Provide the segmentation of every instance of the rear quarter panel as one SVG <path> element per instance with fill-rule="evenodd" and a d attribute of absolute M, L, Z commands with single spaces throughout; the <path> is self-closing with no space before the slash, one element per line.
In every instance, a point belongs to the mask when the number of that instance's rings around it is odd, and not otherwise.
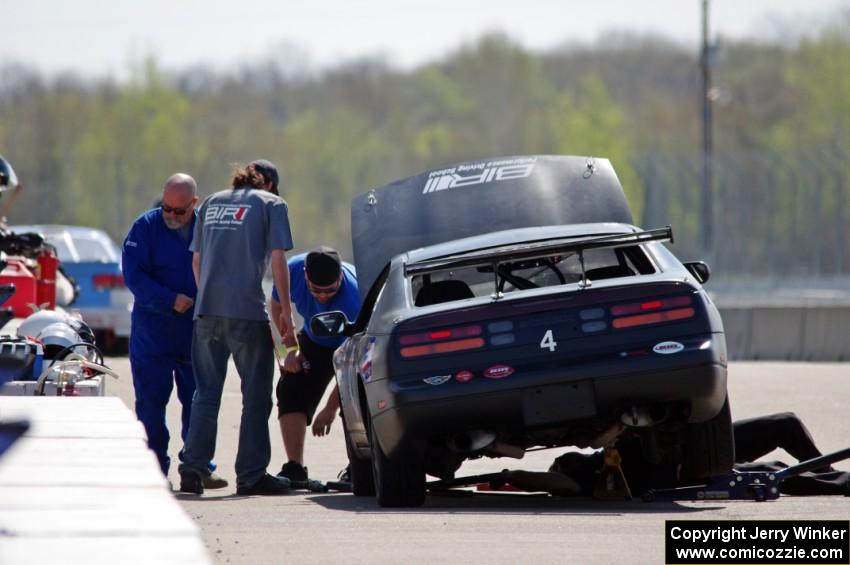
<path fill-rule="evenodd" d="M 121 273 L 120 266 L 116 263 L 90 262 L 68 262 L 62 264 L 67 273 L 74 278 L 80 290 L 79 296 L 74 306 L 78 308 L 89 308 L 93 307 L 106 308 L 112 306 L 110 289 L 98 289 L 93 282 L 93 277 L 97 275 Z"/>
<path fill-rule="evenodd" d="M 113 330 L 118 337 L 126 337 L 130 335 L 131 317 L 131 312 L 133 300 L 132 294 L 127 288 L 99 288 L 94 284 L 93 280 L 96 275 L 118 275 L 122 273 L 119 263 L 105 262 L 63 262 L 63 267 L 68 274 L 73 277 L 80 290 L 78 298 L 70 307 L 80 311 L 83 318 L 93 329 L 104 329 Z"/>

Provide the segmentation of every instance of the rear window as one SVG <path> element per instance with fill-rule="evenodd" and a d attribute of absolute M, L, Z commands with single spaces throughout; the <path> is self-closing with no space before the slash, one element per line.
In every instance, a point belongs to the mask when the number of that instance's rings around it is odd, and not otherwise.
<path fill-rule="evenodd" d="M 577 252 L 567 253 L 513 262 L 506 260 L 500 263 L 496 273 L 491 265 L 467 267 L 410 277 L 410 283 L 416 307 L 474 297 L 493 295 L 497 291 L 504 294 L 538 288 L 577 283 L 582 279 L 582 267 Z M 641 246 L 592 249 L 584 250 L 584 270 L 589 281 L 593 281 L 650 274 L 657 271 Z"/>
<path fill-rule="evenodd" d="M 101 238 L 81 237 L 78 236 L 73 238 L 73 242 L 76 249 L 77 259 L 78 262 L 101 262 L 105 263 L 112 262 L 117 262 L 117 255 L 113 248 L 112 242 Z"/>

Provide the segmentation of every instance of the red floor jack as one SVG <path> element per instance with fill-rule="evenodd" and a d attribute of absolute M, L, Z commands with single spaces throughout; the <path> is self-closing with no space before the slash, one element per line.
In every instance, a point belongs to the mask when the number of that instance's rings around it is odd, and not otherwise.
<path fill-rule="evenodd" d="M 850 448 L 841 450 L 804 461 L 776 472 L 735 471 L 711 480 L 708 484 L 667 489 L 650 489 L 642 497 L 645 502 L 687 500 L 751 500 L 760 502 L 780 498 L 780 484 L 783 480 L 850 458 Z"/>

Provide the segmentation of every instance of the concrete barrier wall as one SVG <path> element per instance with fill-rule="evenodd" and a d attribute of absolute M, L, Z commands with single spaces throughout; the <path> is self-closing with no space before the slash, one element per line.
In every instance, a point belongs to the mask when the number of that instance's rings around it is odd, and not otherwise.
<path fill-rule="evenodd" d="M 830 361 L 850 361 L 850 306 L 816 306 L 794 307 L 768 306 L 719 307 L 725 329 L 729 359 L 752 359 Z"/>

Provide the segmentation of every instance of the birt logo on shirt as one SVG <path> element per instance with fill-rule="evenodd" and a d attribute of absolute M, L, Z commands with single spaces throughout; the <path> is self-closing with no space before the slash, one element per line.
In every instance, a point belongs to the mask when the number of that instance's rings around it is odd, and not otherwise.
<path fill-rule="evenodd" d="M 250 210 L 251 206 L 247 205 L 210 205 L 205 213 L 204 219 L 206 226 L 225 225 L 241 225 Z"/>

